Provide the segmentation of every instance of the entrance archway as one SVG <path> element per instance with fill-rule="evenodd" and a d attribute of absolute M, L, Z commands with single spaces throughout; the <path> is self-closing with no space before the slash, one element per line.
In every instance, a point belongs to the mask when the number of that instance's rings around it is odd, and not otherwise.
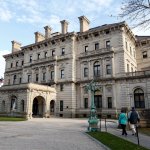
<path fill-rule="evenodd" d="M 56 101 L 52 100 L 50 102 L 50 115 L 54 115 L 55 109 L 55 102 Z"/>
<path fill-rule="evenodd" d="M 32 110 L 32 116 L 35 117 L 43 117 L 44 116 L 45 108 L 45 101 L 43 97 L 39 96 L 37 97 L 35 97 L 33 101 Z"/>

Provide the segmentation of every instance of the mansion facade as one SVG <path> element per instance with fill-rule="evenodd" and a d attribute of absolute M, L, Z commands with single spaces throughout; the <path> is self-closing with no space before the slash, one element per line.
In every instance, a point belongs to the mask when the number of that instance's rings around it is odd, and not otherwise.
<path fill-rule="evenodd" d="M 98 116 L 103 117 L 114 118 L 119 113 L 121 108 L 129 108 L 134 107 L 140 111 L 143 111 L 150 108 L 150 36 L 135 36 L 132 32 L 128 25 L 124 22 L 110 24 L 106 24 L 93 28 L 89 28 L 90 21 L 84 16 L 79 17 L 80 27 L 80 32 L 68 32 L 68 27 L 69 23 L 65 20 L 61 21 L 61 32 L 52 33 L 51 27 L 47 26 L 44 27 L 45 31 L 44 35 L 38 32 L 35 32 L 35 43 L 21 47 L 20 43 L 12 40 L 12 52 L 4 56 L 6 63 L 4 78 L 4 84 L 0 89 L 0 115 L 5 115 L 24 116 L 27 118 L 38 117 L 49 117 L 53 116 L 66 117 L 86 117 L 90 114 L 91 96 L 90 91 L 86 91 L 85 88 L 92 80 L 101 88 L 95 92 L 94 99 Z"/>

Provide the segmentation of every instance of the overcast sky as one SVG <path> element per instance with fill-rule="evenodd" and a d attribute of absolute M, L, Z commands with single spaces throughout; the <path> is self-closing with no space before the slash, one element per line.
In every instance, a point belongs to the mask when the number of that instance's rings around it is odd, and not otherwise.
<path fill-rule="evenodd" d="M 79 22 L 78 17 L 84 15 L 90 20 L 90 28 L 106 24 L 113 23 L 123 21 L 122 18 L 115 17 L 119 14 L 121 5 L 121 0 L 115 1 L 117 0 L 0 0 L 0 77 L 3 76 L 5 65 L 5 61 L 2 56 L 2 55 L 6 54 L 11 53 L 11 40 L 15 40 L 23 44 L 22 46 L 34 43 L 34 32 L 39 31 L 44 33 L 43 27 L 47 25 L 51 26 L 54 32 L 60 32 L 61 30 L 60 21 L 66 19 L 69 23 L 69 32 L 73 31 L 78 32 L 79 30 Z M 135 34 L 146 35 L 150 35 L 150 31 L 141 31 L 136 28 Z"/>

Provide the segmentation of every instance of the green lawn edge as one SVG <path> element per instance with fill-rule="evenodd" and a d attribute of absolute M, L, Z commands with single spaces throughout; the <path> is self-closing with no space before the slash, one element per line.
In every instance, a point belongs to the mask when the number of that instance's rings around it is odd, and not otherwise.
<path fill-rule="evenodd" d="M 0 121 L 26 121 L 28 119 L 16 117 L 0 117 Z"/>
<path fill-rule="evenodd" d="M 148 150 L 148 149 L 141 146 L 139 146 L 133 143 L 118 137 L 107 132 L 87 132 L 87 134 L 88 134 L 102 143 L 108 147 L 112 150 Z"/>

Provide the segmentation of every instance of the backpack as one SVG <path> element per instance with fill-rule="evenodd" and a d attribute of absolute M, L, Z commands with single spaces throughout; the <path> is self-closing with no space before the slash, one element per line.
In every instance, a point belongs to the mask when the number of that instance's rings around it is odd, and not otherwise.
<path fill-rule="evenodd" d="M 132 111 L 132 112 L 130 116 L 129 120 L 131 124 L 136 124 L 137 123 L 139 119 L 138 120 L 138 115 L 136 111 Z"/>

